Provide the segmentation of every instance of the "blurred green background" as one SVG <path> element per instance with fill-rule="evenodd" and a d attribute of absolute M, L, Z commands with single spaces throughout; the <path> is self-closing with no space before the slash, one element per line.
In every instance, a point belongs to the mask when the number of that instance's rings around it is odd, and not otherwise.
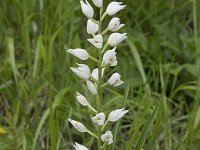
<path fill-rule="evenodd" d="M 81 12 L 79 0 L 0 0 L 0 122 L 0 126 L 6 130 L 7 134 L 0 134 L 0 150 L 40 150 L 73 149 L 72 144 L 76 141 L 94 149 L 95 140 L 88 135 L 80 133 L 68 124 L 67 119 L 71 117 L 84 123 L 89 129 L 93 129 L 88 111 L 80 106 L 75 99 L 75 92 L 80 91 L 90 99 L 91 103 L 95 105 L 95 99 L 88 91 L 83 81 L 76 76 L 70 71 L 69 67 L 82 62 L 66 53 L 65 49 L 81 47 L 87 49 L 91 55 L 96 56 L 96 50 L 85 40 L 90 37 L 86 32 L 86 25 L 87 19 Z M 155 109 L 156 103 L 161 100 L 153 124 L 147 129 L 146 140 L 143 146 L 144 150 L 172 150 L 177 149 L 200 150 L 200 40 L 199 32 L 200 28 L 200 0 L 123 0 L 127 7 L 116 15 L 127 25 L 119 32 L 128 32 L 128 39 L 118 46 L 118 66 L 110 71 L 109 76 L 115 71 L 120 72 L 125 84 L 116 89 L 110 87 L 106 87 L 103 101 L 106 114 L 120 105 L 123 101 L 125 93 L 129 90 L 126 106 L 129 112 L 118 125 L 116 143 L 109 149 L 126 150 L 132 150 L 137 142 L 146 121 Z M 89 66 L 94 69 L 96 65 L 90 61 L 85 61 Z M 105 29 L 110 19 L 107 15 L 103 26 Z M 110 1 L 104 0 L 104 8 Z"/>

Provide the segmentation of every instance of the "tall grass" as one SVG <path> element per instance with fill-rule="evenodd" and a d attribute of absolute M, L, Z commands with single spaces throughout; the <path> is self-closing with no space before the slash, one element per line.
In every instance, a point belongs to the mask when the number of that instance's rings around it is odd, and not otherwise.
<path fill-rule="evenodd" d="M 108 101 L 108 105 L 104 109 L 106 110 L 125 100 L 129 110 L 129 114 L 117 125 L 117 135 L 115 135 L 118 144 L 113 145 L 112 149 L 120 149 L 130 150 L 135 148 L 171 150 L 176 149 L 200 149 L 199 139 L 200 141 L 200 105 L 199 101 L 200 97 L 200 38 L 199 34 L 200 22 L 200 2 L 197 0 L 157 0 L 151 1 L 143 0 L 139 1 L 127 0 L 123 0 L 127 7 L 126 11 L 121 13 L 122 22 L 126 22 L 127 26 L 123 29 L 128 33 L 129 40 L 117 50 L 120 57 L 119 64 L 117 71 L 122 74 L 127 85 L 122 86 L 117 92 L 110 88 L 106 88 L 107 91 L 105 101 Z M 84 39 L 89 37 L 85 33 L 85 20 L 81 14 L 79 0 L 0 0 L 0 47 L 0 127 L 7 129 L 7 134 L 0 135 L 0 149 L 5 150 L 44 150 L 72 149 L 73 139 L 80 142 L 87 141 L 84 145 L 92 148 L 93 139 L 86 135 L 80 135 L 72 130 L 65 120 L 70 117 L 73 109 L 75 119 L 89 120 L 86 116 L 86 111 L 80 106 L 76 104 L 74 92 L 80 86 L 86 89 L 82 81 L 78 79 L 70 72 L 69 67 L 76 63 L 76 60 L 70 58 L 64 49 L 71 47 L 82 47 Z M 92 100 L 95 99 L 85 90 L 81 91 Z M 87 50 L 96 55 L 91 46 Z M 122 97 L 129 90 L 127 98 Z M 86 127 L 90 125 L 90 123 L 85 122 Z M 88 47 L 89 43 L 84 45 L 84 47 Z M 95 64 L 87 62 L 90 66 Z M 158 101 L 160 103 L 157 108 Z"/>

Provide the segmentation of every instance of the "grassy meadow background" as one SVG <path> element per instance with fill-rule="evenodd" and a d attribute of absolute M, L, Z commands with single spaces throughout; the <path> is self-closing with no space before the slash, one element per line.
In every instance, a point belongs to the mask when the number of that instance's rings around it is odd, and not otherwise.
<path fill-rule="evenodd" d="M 0 0 L 0 127 L 5 130 L 7 134 L 0 134 L 0 150 L 68 150 L 73 149 L 73 143 L 77 141 L 93 149 L 95 140 L 88 135 L 80 133 L 70 126 L 67 119 L 71 117 L 84 123 L 89 129 L 93 129 L 88 110 L 80 106 L 75 98 L 75 92 L 78 90 L 88 97 L 94 106 L 96 98 L 89 93 L 83 81 L 76 76 L 68 68 L 81 61 L 67 54 L 65 49 L 81 47 L 86 49 L 95 57 L 97 51 L 85 40 L 90 37 L 86 32 L 86 25 L 87 19 L 81 12 L 79 0 Z M 111 109 L 115 109 L 124 104 L 129 112 L 119 123 L 114 126 L 109 125 L 116 131 L 115 142 L 109 149 L 114 150 L 132 150 L 140 141 L 144 150 L 200 150 L 200 33 L 200 0 L 122 0 L 127 6 L 125 10 L 117 14 L 126 25 L 120 32 L 128 32 L 128 39 L 117 47 L 119 65 L 108 74 L 108 76 L 115 71 L 121 73 L 125 84 L 117 88 L 106 87 L 103 100 L 105 113 L 109 113 Z M 107 27 L 110 17 L 106 17 L 103 27 Z M 89 66 L 94 69 L 94 63 L 86 61 Z M 104 0 L 106 6 L 110 1 Z"/>

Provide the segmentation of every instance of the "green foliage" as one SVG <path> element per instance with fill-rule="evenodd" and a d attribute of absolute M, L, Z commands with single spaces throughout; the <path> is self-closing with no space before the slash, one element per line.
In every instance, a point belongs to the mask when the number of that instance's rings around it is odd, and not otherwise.
<path fill-rule="evenodd" d="M 142 0 L 124 0 L 127 9 L 118 15 L 126 25 L 120 32 L 127 32 L 129 39 L 117 48 L 119 65 L 116 70 L 121 73 L 124 81 L 130 86 L 120 86 L 115 92 L 110 86 L 106 87 L 104 103 L 104 109 L 107 114 L 120 103 L 126 105 L 130 112 L 113 128 L 116 132 L 114 145 L 109 149 L 130 150 L 135 148 L 153 150 L 192 149 L 196 150 L 200 149 L 200 35 L 200 2 L 196 0 L 156 0 L 152 1 Z M 79 0 L 0 0 L 0 7 L 0 122 L 0 126 L 5 127 L 8 133 L 0 136 L 0 150 L 50 150 L 73 149 L 72 144 L 77 141 L 89 147 L 95 149 L 92 145 L 96 140 L 85 134 L 80 134 L 70 127 L 66 120 L 72 116 L 77 120 L 82 120 L 85 126 L 92 129 L 91 124 L 88 120 L 87 109 L 80 106 L 75 99 L 74 93 L 78 90 L 85 94 L 93 105 L 95 97 L 89 94 L 84 83 L 70 71 L 69 67 L 74 65 L 78 60 L 69 56 L 64 49 L 82 47 L 87 49 L 93 56 L 98 55 L 92 47 L 88 47 L 90 43 L 83 43 L 88 36 L 85 29 L 87 19 L 81 14 Z M 87 61 L 91 68 L 95 67 L 92 62 Z M 155 106 L 160 98 L 159 108 Z M 105 5 L 110 2 L 105 0 Z M 109 16 L 104 19 L 109 21 Z"/>

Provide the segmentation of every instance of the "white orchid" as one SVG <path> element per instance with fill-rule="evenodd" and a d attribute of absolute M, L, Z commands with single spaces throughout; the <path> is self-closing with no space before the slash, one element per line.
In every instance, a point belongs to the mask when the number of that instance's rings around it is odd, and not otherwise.
<path fill-rule="evenodd" d="M 96 123 L 101 126 L 104 125 L 105 119 L 105 114 L 103 113 L 100 113 L 96 114 L 96 116 L 92 117 L 92 121 L 95 123 Z"/>
<path fill-rule="evenodd" d="M 110 78 L 108 81 L 109 84 L 115 87 L 120 85 L 124 83 L 121 79 L 121 75 L 118 73 L 114 73 Z"/>
<path fill-rule="evenodd" d="M 86 127 L 80 122 L 70 119 L 67 120 L 72 124 L 75 129 L 81 132 L 87 132 L 88 131 Z"/>
<path fill-rule="evenodd" d="M 96 80 L 98 80 L 98 68 L 97 68 L 93 70 L 91 76 L 92 77 Z M 104 73 L 105 68 L 103 68 L 102 71 L 102 78 Z"/>
<path fill-rule="evenodd" d="M 116 53 L 117 55 L 116 48 L 115 46 L 112 50 L 109 50 L 104 53 L 103 58 L 103 64 L 105 65 L 116 66 L 117 64 L 117 60 Z"/>
<path fill-rule="evenodd" d="M 77 92 L 77 96 L 76 96 L 79 103 L 84 106 L 88 106 L 89 104 L 86 98 L 84 98 L 86 97 L 81 94 Z"/>
<path fill-rule="evenodd" d="M 75 48 L 77 49 L 70 49 L 66 51 L 68 52 L 76 57 L 77 57 L 82 60 L 87 60 L 89 57 L 89 55 L 87 51 L 83 49 L 79 48 Z"/>
<path fill-rule="evenodd" d="M 100 35 L 93 36 L 95 37 L 93 38 L 88 39 L 89 42 L 95 46 L 95 47 L 99 49 L 102 48 L 103 43 L 103 39 L 102 35 L 98 34 Z"/>
<path fill-rule="evenodd" d="M 113 143 L 113 136 L 111 131 L 106 131 L 106 133 L 101 135 L 101 139 L 103 142 L 108 144 L 108 145 Z"/>
<path fill-rule="evenodd" d="M 93 34 L 97 32 L 99 28 L 99 25 L 95 23 L 90 19 L 88 19 L 87 24 L 87 33 L 89 34 Z"/>
<path fill-rule="evenodd" d="M 87 0 L 86 1 L 86 2 L 85 4 L 83 0 L 80 0 L 81 7 L 83 14 L 89 18 L 93 18 L 94 12 L 93 8 L 92 7 L 88 2 Z"/>
<path fill-rule="evenodd" d="M 121 6 L 122 2 L 111 2 L 108 6 L 106 10 L 107 14 L 110 16 L 115 14 L 126 7 L 126 5 L 122 5 Z"/>
<path fill-rule="evenodd" d="M 88 106 L 88 108 L 89 108 L 96 113 L 97 113 L 96 109 L 91 106 L 87 100 L 86 97 L 81 94 L 77 92 L 77 96 L 76 96 L 79 103 L 83 106 Z"/>
<path fill-rule="evenodd" d="M 114 32 L 120 29 L 124 26 L 124 24 L 120 24 L 120 18 L 119 18 L 116 17 L 112 18 L 108 26 L 108 30 L 109 30 L 113 32 Z"/>
<path fill-rule="evenodd" d="M 74 147 L 75 149 L 76 150 L 90 150 L 88 148 L 76 142 L 75 143 Z"/>
<path fill-rule="evenodd" d="M 103 4 L 103 0 L 93 0 L 94 5 L 100 8 L 100 6 L 101 8 Z"/>
<path fill-rule="evenodd" d="M 83 64 L 76 64 L 79 66 L 77 68 L 73 67 L 70 68 L 76 75 L 85 80 L 89 79 L 91 75 L 90 69 L 87 65 Z"/>
<path fill-rule="evenodd" d="M 108 44 L 113 47 L 118 45 L 120 43 L 125 39 L 127 38 L 126 34 L 127 36 L 127 33 L 122 33 L 124 34 L 118 33 L 113 33 L 109 36 L 108 40 Z"/>
<path fill-rule="evenodd" d="M 108 120 L 112 122 L 115 122 L 122 118 L 122 117 L 129 111 L 124 109 L 126 108 L 121 108 L 123 109 L 119 109 L 112 111 L 109 115 Z"/>
<path fill-rule="evenodd" d="M 89 59 L 93 61 L 97 67 L 91 72 L 90 68 L 85 64 L 76 64 L 79 66 L 70 68 L 76 75 L 83 79 L 86 83 L 87 88 L 96 98 L 96 106 L 93 107 L 94 102 L 90 104 L 85 96 L 77 92 L 76 95 L 77 101 L 83 106 L 87 107 L 92 112 L 96 114 L 91 119 L 93 123 L 102 127 L 98 129 L 98 133 L 94 133 L 86 128 L 81 122 L 70 119 L 68 119 L 75 129 L 81 132 L 86 132 L 90 135 L 98 140 L 102 140 L 104 143 L 98 141 L 97 149 L 101 149 L 113 143 L 113 136 L 112 132 L 108 130 L 103 134 L 105 128 L 109 122 L 115 122 L 122 118 L 128 111 L 124 108 L 111 111 L 107 119 L 105 113 L 100 111 L 104 110 L 103 109 L 101 102 L 103 103 L 103 98 L 104 94 L 103 89 L 108 85 L 115 87 L 120 85 L 124 83 L 121 79 L 121 75 L 118 73 L 113 73 L 106 83 L 105 81 L 104 74 L 105 67 L 109 71 L 110 66 L 117 66 L 118 62 L 117 59 L 117 55 L 116 46 L 120 43 L 127 38 L 127 33 L 113 33 L 109 36 L 106 42 L 103 37 L 108 31 L 115 32 L 121 29 L 125 25 L 120 23 L 120 18 L 116 17 L 112 18 L 109 23 L 106 27 L 106 29 L 103 29 L 104 26 L 102 24 L 106 15 L 112 16 L 114 15 L 126 7 L 126 5 L 123 5 L 122 2 L 112 2 L 108 5 L 106 10 L 104 12 L 103 5 L 103 0 L 92 0 L 95 6 L 99 8 L 100 14 L 95 15 L 95 17 L 101 17 L 97 20 L 93 19 L 94 15 L 94 11 L 88 0 L 80 0 L 81 8 L 84 15 L 88 17 L 87 26 L 87 32 L 91 37 L 86 40 L 98 49 L 91 55 L 84 49 L 79 48 L 67 50 L 69 53 L 82 60 L 86 60 Z M 76 142 L 75 141 L 74 148 L 77 150 L 88 150 L 88 148 Z M 112 47 L 111 49 L 107 50 L 108 45 Z"/>
<path fill-rule="evenodd" d="M 97 91 L 96 87 L 92 81 L 88 80 L 86 80 L 86 84 L 88 88 L 89 91 L 94 95 L 98 94 L 97 93 Z"/>

